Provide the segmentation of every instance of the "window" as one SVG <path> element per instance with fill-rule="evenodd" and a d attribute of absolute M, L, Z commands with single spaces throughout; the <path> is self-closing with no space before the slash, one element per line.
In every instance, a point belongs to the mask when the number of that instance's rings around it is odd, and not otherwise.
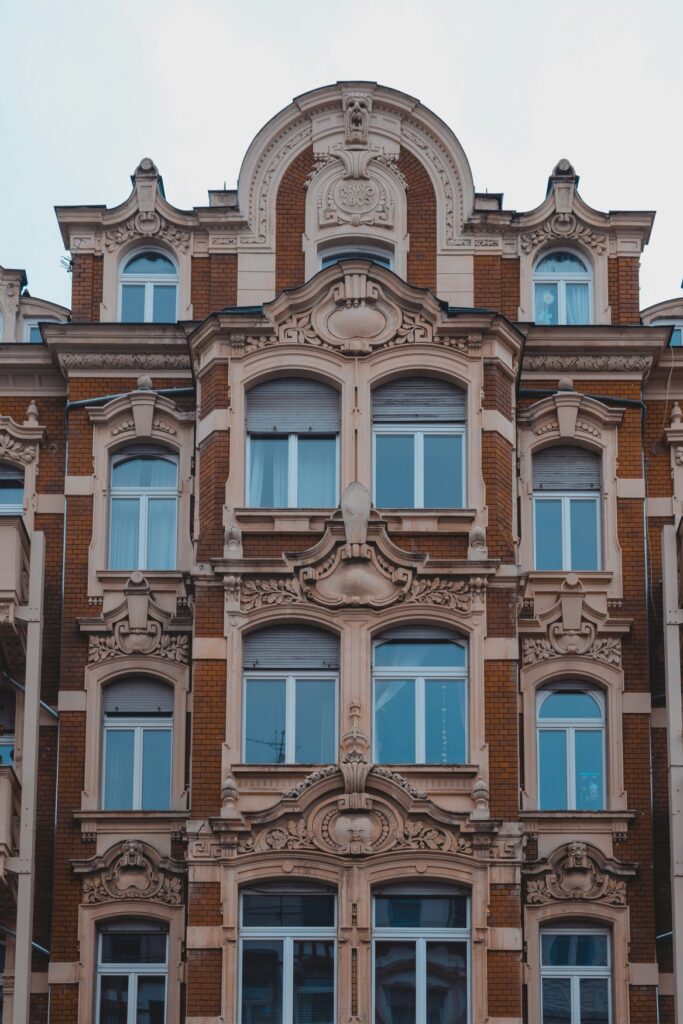
<path fill-rule="evenodd" d="M 537 703 L 538 767 L 539 807 L 543 810 L 603 810 L 605 805 L 605 716 L 603 695 L 597 691 L 568 686 L 565 688 L 539 691 Z"/>
<path fill-rule="evenodd" d="M 372 405 L 374 446 L 373 471 L 373 486 L 376 508 L 462 508 L 465 500 L 465 450 L 466 395 L 463 390 L 447 382 L 430 378 L 402 378 L 374 389 Z"/>
<path fill-rule="evenodd" d="M 268 508 L 330 508 L 338 505 L 338 438 L 340 426 L 339 395 L 333 388 L 320 382 L 303 378 L 288 378 L 270 381 L 253 387 L 247 394 L 248 455 L 247 459 L 248 503 L 251 507 Z"/>
<path fill-rule="evenodd" d="M 375 642 L 373 651 L 374 689 L 374 761 L 381 764 L 461 764 L 467 762 L 467 654 L 465 645 L 444 629 L 424 627 L 420 629 L 400 628 L 387 632 Z"/>
<path fill-rule="evenodd" d="M 108 684 L 103 691 L 102 807 L 106 810 L 169 810 L 171 803 L 171 776 L 173 720 L 173 688 L 163 683 L 149 678 L 132 677 Z"/>
<path fill-rule="evenodd" d="M 552 252 L 541 258 L 534 271 L 534 291 L 535 323 L 543 325 L 572 325 L 587 324 L 591 322 L 590 310 L 591 306 L 591 273 L 584 261 L 573 252 Z"/>
<path fill-rule="evenodd" d="M 402 886 L 388 886 L 376 892 L 373 903 L 374 1022 L 380 1024 L 465 1024 L 469 1019 L 469 901 L 467 895 L 456 890 L 441 890 L 435 886 L 420 892 L 408 891 Z"/>
<path fill-rule="evenodd" d="M 175 323 L 177 319 L 177 295 L 178 277 L 177 268 L 169 257 L 158 251 L 151 250 L 135 254 L 127 260 L 120 273 L 120 321 L 128 323 Z"/>
<path fill-rule="evenodd" d="M 651 322 L 651 326 L 658 325 L 666 325 L 674 327 L 669 344 L 669 347 L 679 347 L 683 346 L 683 321 L 674 319 L 666 320 L 662 320 L 658 319 Z"/>
<path fill-rule="evenodd" d="M 245 638 L 243 649 L 245 671 L 243 729 L 243 757 L 245 763 L 284 763 L 329 764 L 337 761 L 337 686 L 339 659 L 339 642 L 336 636 L 315 628 L 300 626 L 275 626 L 249 633 Z"/>
<path fill-rule="evenodd" d="M 22 515 L 24 499 L 24 475 L 21 468 L 7 463 L 0 463 L 0 515 Z"/>
<path fill-rule="evenodd" d="M 264 885 L 244 891 L 241 895 L 240 947 L 241 970 L 240 1005 L 240 1024 L 334 1024 L 336 999 L 335 983 L 336 919 L 335 894 L 329 890 L 313 886 Z"/>
<path fill-rule="evenodd" d="M 167 948 L 168 936 L 166 928 L 151 921 L 132 918 L 107 922 L 99 928 L 98 939 L 97 988 L 96 999 L 98 1024 L 165 1024 L 167 1011 L 168 955 Z"/>
<path fill-rule="evenodd" d="M 544 929 L 541 933 L 542 1024 L 611 1024 L 611 972 L 609 935 L 603 931 L 584 928 L 561 929 Z"/>
<path fill-rule="evenodd" d="M 178 483 L 178 465 L 175 456 L 155 450 L 141 447 L 125 449 L 113 457 L 111 464 L 110 530 L 109 539 L 109 568 L 121 570 L 145 569 L 158 570 L 175 569 L 176 561 Z"/>
<path fill-rule="evenodd" d="M 43 341 L 40 330 L 40 323 L 52 323 L 57 321 L 42 317 L 40 321 L 33 319 L 24 321 L 24 335 L 22 340 L 26 343 L 41 344 Z"/>
<path fill-rule="evenodd" d="M 601 480 L 601 459 L 599 455 L 574 446 L 556 446 L 539 451 L 533 458 L 533 499 L 535 570 L 592 571 L 601 568 L 600 518 Z"/>
<path fill-rule="evenodd" d="M 344 248 L 325 249 L 320 254 L 320 269 L 324 269 L 342 260 L 369 260 L 388 269 L 393 269 L 393 253 L 384 249 L 361 246 L 351 246 Z"/>
<path fill-rule="evenodd" d="M 9 689 L 0 689 L 0 765 L 14 765 L 15 739 L 16 696 L 14 691 Z"/>

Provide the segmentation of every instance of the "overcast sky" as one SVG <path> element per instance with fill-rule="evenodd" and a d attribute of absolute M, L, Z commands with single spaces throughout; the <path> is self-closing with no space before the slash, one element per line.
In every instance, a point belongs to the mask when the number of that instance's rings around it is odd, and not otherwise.
<path fill-rule="evenodd" d="M 234 187 L 246 147 L 265 122 L 299 93 L 341 79 L 371 79 L 416 96 L 450 125 L 467 153 L 477 190 L 502 191 L 506 208 L 531 209 L 543 200 L 548 175 L 559 158 L 569 157 L 581 177 L 580 192 L 597 209 L 655 209 L 658 217 L 641 266 L 641 306 L 681 295 L 683 268 L 681 185 L 683 178 L 683 0 L 249 0 L 0 0 L 2 59 L 0 113 L 0 264 L 27 269 L 31 294 L 68 304 L 69 278 L 59 263 L 63 250 L 53 210 L 55 204 L 119 204 L 130 192 L 129 176 L 143 155 L 152 157 L 163 175 L 167 199 L 180 208 L 206 204 L 208 188 Z"/>

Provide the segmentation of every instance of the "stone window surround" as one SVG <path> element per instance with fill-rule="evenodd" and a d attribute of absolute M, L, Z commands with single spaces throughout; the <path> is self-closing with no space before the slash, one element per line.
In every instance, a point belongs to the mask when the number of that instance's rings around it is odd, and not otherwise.
<path fill-rule="evenodd" d="M 155 236 L 146 236 L 138 235 L 110 252 L 106 247 L 103 252 L 103 282 L 102 301 L 100 307 L 100 322 L 120 322 L 120 295 L 121 271 L 124 264 L 133 253 L 151 250 L 166 255 L 177 268 L 177 321 L 192 319 L 191 290 L 191 263 L 192 255 L 189 247 L 185 250 L 181 247 L 172 247 L 163 243 Z"/>
<path fill-rule="evenodd" d="M 534 323 L 534 291 L 535 269 L 540 260 L 552 252 L 563 251 L 576 253 L 586 264 L 590 271 L 589 298 L 590 324 L 611 324 L 611 309 L 608 296 L 608 252 L 598 255 L 587 246 L 570 239 L 553 238 L 543 245 L 528 252 L 520 251 L 520 304 L 517 317 L 521 321 Z"/>
<path fill-rule="evenodd" d="M 176 290 L 176 323 L 179 318 L 179 295 L 180 291 L 179 268 L 178 256 L 168 248 L 153 244 L 147 245 L 139 244 L 126 252 L 125 256 L 120 256 L 118 262 L 118 276 L 116 310 L 116 318 L 120 323 L 122 308 L 123 286 L 129 284 L 146 286 L 150 278 L 154 278 L 153 285 L 160 284 L 169 286 L 173 285 Z M 165 280 L 162 275 L 137 275 L 124 273 L 125 266 L 131 258 L 137 255 L 143 255 L 148 252 L 163 256 L 171 262 L 175 271 L 174 275 L 166 275 Z M 143 309 L 147 307 L 147 296 L 145 291 L 145 298 L 143 302 Z M 144 322 L 154 322 L 153 320 L 149 321 L 145 319 Z"/>
<path fill-rule="evenodd" d="M 23 518 L 27 532 L 32 532 L 37 504 L 37 494 L 40 448 L 46 437 L 46 428 L 39 423 L 37 405 L 30 401 L 26 413 L 26 418 L 22 424 L 17 423 L 11 416 L 0 416 L 0 461 L 22 469 L 24 475 Z M 3 443 L 3 433 L 8 438 L 7 445 Z"/>

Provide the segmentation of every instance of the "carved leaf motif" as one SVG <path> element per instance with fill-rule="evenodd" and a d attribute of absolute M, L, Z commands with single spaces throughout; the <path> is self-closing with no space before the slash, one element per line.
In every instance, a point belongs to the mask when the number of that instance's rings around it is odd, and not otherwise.
<path fill-rule="evenodd" d="M 298 584 L 292 579 L 248 579 L 242 582 L 241 595 L 242 610 L 251 611 L 259 608 L 295 602 L 300 596 Z"/>
<path fill-rule="evenodd" d="M 426 603 L 463 612 L 467 612 L 471 609 L 472 597 L 469 584 L 464 581 L 443 580 L 438 577 L 427 579 L 415 579 L 405 598 L 407 603 Z"/>
<path fill-rule="evenodd" d="M 621 641 L 617 638 L 599 638 L 594 640 L 592 645 L 580 655 L 607 664 L 619 666 L 621 662 Z M 523 665 L 530 666 L 540 662 L 561 656 L 562 652 L 553 647 L 547 637 L 540 638 L 524 638 L 523 643 L 523 652 L 522 657 Z"/>
<path fill-rule="evenodd" d="M 187 664 L 189 659 L 189 637 L 185 634 L 179 634 L 157 633 L 145 653 L 173 661 L 182 664 Z M 88 659 L 89 663 L 97 663 L 109 658 L 129 654 L 127 650 L 123 649 L 119 642 L 118 634 L 106 634 L 89 636 Z"/>
<path fill-rule="evenodd" d="M 650 357 L 630 355 L 620 356 L 572 355 L 530 355 L 524 357 L 523 366 L 525 370 L 530 371 L 536 370 L 566 372 L 579 371 L 647 371 L 653 362 Z"/>
<path fill-rule="evenodd" d="M 405 822 L 402 837 L 396 845 L 418 849 L 441 850 L 448 847 L 448 836 L 440 829 L 428 826 L 421 822 Z"/>
<path fill-rule="evenodd" d="M 8 458 L 14 461 L 28 464 L 35 458 L 36 450 L 34 446 L 26 446 L 22 443 L 13 439 L 9 434 L 4 431 L 0 433 L 0 455 Z"/>

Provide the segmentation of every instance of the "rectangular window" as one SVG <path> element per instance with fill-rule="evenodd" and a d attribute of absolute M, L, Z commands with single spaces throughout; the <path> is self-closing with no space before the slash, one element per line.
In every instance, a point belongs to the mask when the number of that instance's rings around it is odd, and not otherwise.
<path fill-rule="evenodd" d="M 464 764 L 467 758 L 467 688 L 465 679 L 419 677 L 410 679 L 384 678 L 380 675 L 375 679 L 374 690 L 375 712 L 375 761 L 381 764 Z"/>
<path fill-rule="evenodd" d="M 465 490 L 463 444 L 464 427 L 433 426 L 421 428 L 388 426 L 374 428 L 374 482 L 375 504 L 379 508 L 462 508 Z"/>
<path fill-rule="evenodd" d="M 611 971 L 609 937 L 606 933 L 579 929 L 572 931 L 541 932 L 541 974 L 542 1024 L 611 1024 Z"/>
<path fill-rule="evenodd" d="M 170 806 L 171 782 L 172 720 L 156 716 L 147 721 L 140 719 L 136 721 L 128 716 L 121 716 L 119 720 L 105 719 L 103 749 L 102 805 L 104 810 L 168 810 Z"/>
<path fill-rule="evenodd" d="M 107 931 L 100 934 L 97 979 L 97 1024 L 167 1024 L 167 935 L 161 932 L 136 930 L 129 933 L 122 931 Z"/>
<path fill-rule="evenodd" d="M 288 675 L 277 678 L 249 677 L 245 680 L 244 695 L 244 761 L 249 764 L 266 763 L 330 764 L 335 762 L 337 749 L 336 678 L 316 675 Z"/>
<path fill-rule="evenodd" d="M 533 499 L 534 527 L 535 568 L 540 571 L 596 571 L 601 566 L 599 499 L 598 495 L 589 497 L 574 494 L 543 496 L 536 494 Z"/>
<path fill-rule="evenodd" d="M 290 434 L 286 436 L 261 437 L 250 434 L 248 452 L 248 500 L 250 507 L 267 508 L 334 508 L 338 502 L 338 440 L 336 436 L 309 436 Z"/>

